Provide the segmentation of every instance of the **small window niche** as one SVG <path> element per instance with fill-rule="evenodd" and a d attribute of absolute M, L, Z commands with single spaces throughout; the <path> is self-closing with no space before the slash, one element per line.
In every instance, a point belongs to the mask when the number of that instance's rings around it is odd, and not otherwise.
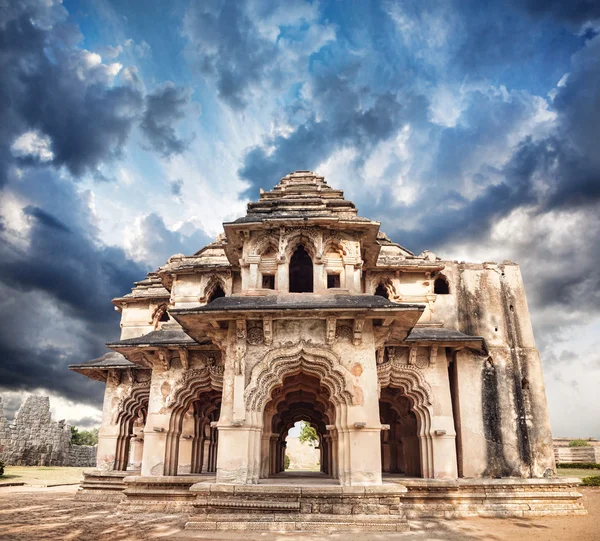
<path fill-rule="evenodd" d="M 226 296 L 225 292 L 221 286 L 222 285 L 217 285 L 216 287 L 210 296 L 208 300 L 208 304 L 219 298 L 225 297 Z"/>
<path fill-rule="evenodd" d="M 327 277 L 327 288 L 329 289 L 336 288 L 340 288 L 340 275 L 338 274 L 328 274 Z"/>
<path fill-rule="evenodd" d="M 265 289 L 274 290 L 275 288 L 275 276 L 270 274 L 267 274 L 262 276 L 262 288 Z"/>
<path fill-rule="evenodd" d="M 445 277 L 441 276 L 435 277 L 434 286 L 434 293 L 441 295 L 446 295 L 450 293 L 449 284 Z"/>
<path fill-rule="evenodd" d="M 383 283 L 379 283 L 376 289 L 374 295 L 379 296 L 389 299 L 389 295 L 387 289 L 384 285 Z"/>

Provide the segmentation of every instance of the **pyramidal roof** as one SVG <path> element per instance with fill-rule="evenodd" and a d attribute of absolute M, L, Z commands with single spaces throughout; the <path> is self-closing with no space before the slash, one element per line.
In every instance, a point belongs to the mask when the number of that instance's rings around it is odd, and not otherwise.
<path fill-rule="evenodd" d="M 249 203 L 247 215 L 234 221 L 233 223 L 243 223 L 258 222 L 269 219 L 289 219 L 311 217 L 332 217 L 344 220 L 367 222 L 370 220 L 357 216 L 357 210 L 354 203 L 345 199 L 343 191 L 331 188 L 326 182 L 323 177 L 309 171 L 297 171 L 287 175 L 270 191 L 266 192 L 262 190 L 258 201 Z"/>

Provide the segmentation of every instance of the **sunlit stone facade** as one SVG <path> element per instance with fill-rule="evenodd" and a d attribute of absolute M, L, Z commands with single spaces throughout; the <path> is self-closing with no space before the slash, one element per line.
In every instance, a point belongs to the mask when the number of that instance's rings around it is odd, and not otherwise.
<path fill-rule="evenodd" d="M 176 255 L 134 287 L 131 293 L 112 301 L 121 314 L 121 341 L 109 344 L 110 354 L 70 368 L 106 383 L 98 456 L 98 469 L 172 479 L 184 475 L 214 473 L 217 484 L 257 484 L 283 471 L 286 433 L 299 419 L 309 422 L 318 432 L 322 474 L 345 486 L 379 485 L 387 474 L 437 479 L 518 477 L 537 478 L 552 475 L 555 465 L 540 359 L 535 344 L 520 269 L 513 262 L 477 264 L 444 260 L 428 250 L 416 255 L 390 240 L 380 229 L 380 223 L 358 216 L 355 206 L 316 174 L 301 171 L 285 176 L 272 191 L 261 193 L 259 201 L 248 204 L 247 216 L 225 224 L 222 236 L 193 255 Z"/>

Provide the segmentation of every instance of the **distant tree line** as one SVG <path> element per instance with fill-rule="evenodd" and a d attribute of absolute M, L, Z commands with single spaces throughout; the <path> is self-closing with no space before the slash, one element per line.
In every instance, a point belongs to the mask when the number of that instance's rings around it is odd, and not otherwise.
<path fill-rule="evenodd" d="M 79 431 L 75 426 L 71 426 L 71 444 L 76 445 L 89 445 L 93 446 L 98 444 L 98 435 L 99 429 L 95 428 L 91 430 L 83 430 Z"/>

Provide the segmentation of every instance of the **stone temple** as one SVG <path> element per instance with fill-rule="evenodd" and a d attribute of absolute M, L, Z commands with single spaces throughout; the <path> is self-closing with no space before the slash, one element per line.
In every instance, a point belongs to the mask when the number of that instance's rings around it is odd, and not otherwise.
<path fill-rule="evenodd" d="M 539 353 L 536 348 L 519 266 L 511 262 L 477 264 L 445 260 L 426 250 L 417 255 L 387 238 L 376 221 L 358 216 L 356 206 L 314 173 L 297 170 L 249 205 L 246 216 L 224 224 L 224 233 L 193 255 L 175 255 L 113 304 L 121 314 L 121 340 L 107 344 L 111 351 L 96 359 L 69 368 L 106 383 L 96 470 L 87 473 L 80 498 L 113 498 L 125 506 L 173 507 L 195 511 L 188 528 L 213 529 L 245 526 L 268 529 L 310 529 L 326 523 L 348 528 L 359 523 L 373 529 L 402 529 L 407 518 L 425 516 L 511 515 L 584 513 L 574 480 L 556 479 L 552 440 Z M 321 473 L 306 479 L 284 472 L 287 432 L 300 419 L 314 427 L 318 435 Z"/>

